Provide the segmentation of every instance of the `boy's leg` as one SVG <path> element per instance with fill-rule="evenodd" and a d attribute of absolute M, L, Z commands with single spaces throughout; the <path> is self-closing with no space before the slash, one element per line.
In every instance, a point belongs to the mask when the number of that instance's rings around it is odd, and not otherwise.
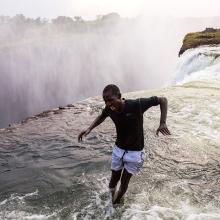
<path fill-rule="evenodd" d="M 123 170 L 116 171 L 112 170 L 111 178 L 109 184 L 109 188 L 111 192 L 112 196 L 112 201 L 114 197 L 117 184 L 120 179 L 122 171 Z"/>
<path fill-rule="evenodd" d="M 124 169 L 121 179 L 121 183 L 118 193 L 117 197 L 113 203 L 113 204 L 117 204 L 121 202 L 120 201 L 123 196 L 127 190 L 130 179 L 132 175 L 133 174 L 129 173 L 126 169 Z"/>
<path fill-rule="evenodd" d="M 127 152 L 124 156 L 124 170 L 121 179 L 121 183 L 118 194 L 116 200 L 112 203 L 116 204 L 121 202 L 120 201 L 123 196 L 127 190 L 130 179 L 133 174 L 137 174 L 140 170 L 140 169 L 143 165 L 144 159 L 144 151 L 136 151 L 132 152 Z"/>
<path fill-rule="evenodd" d="M 116 188 L 118 181 L 120 180 L 123 167 L 123 162 L 121 158 L 124 152 L 125 151 L 119 148 L 115 145 L 112 153 L 112 157 L 111 170 L 112 170 L 111 179 L 109 183 L 109 187 L 112 195 L 112 201 L 113 201 Z"/>

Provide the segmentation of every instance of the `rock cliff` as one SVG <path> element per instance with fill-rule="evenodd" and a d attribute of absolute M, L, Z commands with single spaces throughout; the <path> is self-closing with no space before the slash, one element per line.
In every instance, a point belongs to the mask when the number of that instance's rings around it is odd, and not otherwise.
<path fill-rule="evenodd" d="M 184 38 L 182 46 L 179 52 L 179 56 L 183 54 L 186 50 L 200 46 L 205 45 L 215 45 L 220 44 L 220 29 L 208 28 L 205 29 L 205 30 L 201 32 L 189 33 Z"/>

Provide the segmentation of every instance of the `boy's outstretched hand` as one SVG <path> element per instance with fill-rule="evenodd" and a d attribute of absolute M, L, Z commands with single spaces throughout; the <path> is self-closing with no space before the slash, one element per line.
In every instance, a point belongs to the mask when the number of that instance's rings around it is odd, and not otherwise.
<path fill-rule="evenodd" d="M 82 141 L 82 137 L 88 135 L 89 134 L 91 130 L 89 129 L 85 129 L 87 130 L 83 130 L 78 136 L 78 142 Z"/>
<path fill-rule="evenodd" d="M 156 132 L 157 137 L 159 134 L 160 131 L 163 135 L 171 135 L 171 134 L 167 127 L 166 123 L 161 123 L 159 127 Z"/>

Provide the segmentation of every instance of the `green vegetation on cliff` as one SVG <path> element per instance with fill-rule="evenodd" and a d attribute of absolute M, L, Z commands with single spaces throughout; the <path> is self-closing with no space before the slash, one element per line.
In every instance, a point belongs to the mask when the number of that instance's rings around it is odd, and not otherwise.
<path fill-rule="evenodd" d="M 183 44 L 179 52 L 179 56 L 189 49 L 204 45 L 213 45 L 220 44 L 220 29 L 208 28 L 201 32 L 190 33 L 186 35 L 183 41 Z"/>

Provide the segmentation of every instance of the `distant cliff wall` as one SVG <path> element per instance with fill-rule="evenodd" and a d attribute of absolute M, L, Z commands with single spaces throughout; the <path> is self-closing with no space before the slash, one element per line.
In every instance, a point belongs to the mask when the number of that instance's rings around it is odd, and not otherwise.
<path fill-rule="evenodd" d="M 205 29 L 205 30 L 201 32 L 189 33 L 184 38 L 182 46 L 179 52 L 179 56 L 183 54 L 186 50 L 200 46 L 205 45 L 215 45 L 220 44 L 220 29 L 208 28 Z"/>

